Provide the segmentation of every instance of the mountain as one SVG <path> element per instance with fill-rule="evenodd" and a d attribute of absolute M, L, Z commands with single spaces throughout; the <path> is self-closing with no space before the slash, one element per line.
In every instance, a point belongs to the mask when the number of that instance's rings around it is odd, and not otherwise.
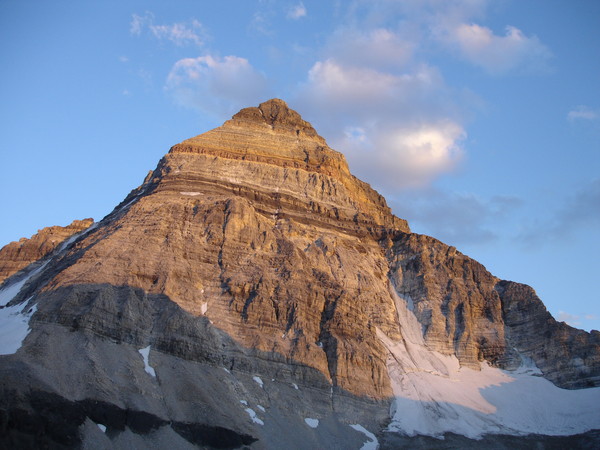
<path fill-rule="evenodd" d="M 482 265 L 432 237 L 411 233 L 407 222 L 394 216 L 381 195 L 351 174 L 343 155 L 331 149 L 313 127 L 279 99 L 241 110 L 220 127 L 173 146 L 139 187 L 99 223 L 77 222 L 68 227 L 41 230 L 34 238 L 10 244 L 0 251 L 0 267 L 8 277 L 0 287 L 0 354 L 0 443 L 10 448 L 329 448 L 464 447 L 484 445 L 495 447 L 600 443 L 600 377 L 600 332 L 587 333 L 554 320 L 531 287 L 493 277 Z"/>

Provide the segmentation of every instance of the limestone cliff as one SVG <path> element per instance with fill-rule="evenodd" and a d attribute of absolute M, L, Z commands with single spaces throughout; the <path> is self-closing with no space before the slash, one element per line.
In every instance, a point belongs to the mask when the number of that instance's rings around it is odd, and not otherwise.
<path fill-rule="evenodd" d="M 98 435 L 88 422 L 110 423 L 123 446 L 141 445 L 136 436 L 161 431 L 151 439 L 181 439 L 182 448 L 191 443 L 212 447 L 218 436 L 236 445 L 272 448 L 294 442 L 297 448 L 353 447 L 361 433 L 347 430 L 350 423 L 381 431 L 389 420 L 389 407 L 397 393 L 390 367 L 394 345 L 410 341 L 402 314 L 413 314 L 421 327 L 420 348 L 437 355 L 456 357 L 461 366 L 478 370 L 482 362 L 513 370 L 530 357 L 548 379 L 562 387 L 600 386 L 600 344 L 597 332 L 587 333 L 556 323 L 530 288 L 497 279 L 479 263 L 431 237 L 411 233 L 407 222 L 394 216 L 381 195 L 351 175 L 343 155 L 331 149 L 313 127 L 279 99 L 240 111 L 222 126 L 173 146 L 141 185 L 96 226 L 51 255 L 47 249 L 21 257 L 12 244 L 0 251 L 0 259 L 13 273 L 18 261 L 45 260 L 5 282 L 4 288 L 15 292 L 7 306 L 31 311 L 30 332 L 18 353 L 0 358 L 5 421 L 18 429 L 49 427 L 59 418 L 40 416 L 32 405 L 59 403 L 74 414 L 76 426 L 64 430 L 61 440 Z M 303 419 L 316 415 L 324 424 L 307 438 Z M 127 421 L 140 414 L 153 424 L 150 431 Z M 145 370 L 137 351 L 144 347 L 151 356 Z M 262 420 L 248 404 L 251 400 L 265 410 Z M 238 417 L 240 402 L 252 410 Z M 28 411 L 24 420 L 14 411 Z M 16 370 L 28 375 L 23 379 L 15 376 Z M 157 372 L 148 376 L 150 362 Z M 288 429 L 288 442 L 279 434 Z M 412 370 L 419 369 L 413 357 Z"/>

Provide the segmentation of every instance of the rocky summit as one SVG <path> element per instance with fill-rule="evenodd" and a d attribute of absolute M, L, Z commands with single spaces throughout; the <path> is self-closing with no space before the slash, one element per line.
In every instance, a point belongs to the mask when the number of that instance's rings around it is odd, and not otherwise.
<path fill-rule="evenodd" d="M 393 215 L 382 196 L 352 175 L 342 154 L 330 148 L 313 127 L 281 100 L 275 99 L 240 111 L 220 127 L 173 146 L 139 187 L 100 222 L 85 221 L 42 230 L 32 238 L 9 244 L 0 251 L 0 275 L 5 279 L 0 288 L 0 448 L 254 448 L 258 449 L 461 448 L 484 446 L 493 448 L 598 445 L 600 424 L 600 332 L 583 332 L 553 319 L 531 287 L 496 278 L 477 262 L 432 237 L 411 233 L 407 222 Z"/>

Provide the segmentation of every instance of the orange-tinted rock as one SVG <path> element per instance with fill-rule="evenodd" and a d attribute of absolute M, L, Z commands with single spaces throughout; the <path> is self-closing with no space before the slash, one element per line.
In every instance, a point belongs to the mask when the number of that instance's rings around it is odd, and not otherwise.
<path fill-rule="evenodd" d="M 18 241 L 12 242 L 0 249 L 0 283 L 23 268 L 36 261 L 43 258 L 57 248 L 60 244 L 73 235 L 86 229 L 92 225 L 94 219 L 76 220 L 66 227 L 56 226 L 49 227 L 39 230 L 37 234 L 33 235 L 30 239 L 22 238 Z"/>

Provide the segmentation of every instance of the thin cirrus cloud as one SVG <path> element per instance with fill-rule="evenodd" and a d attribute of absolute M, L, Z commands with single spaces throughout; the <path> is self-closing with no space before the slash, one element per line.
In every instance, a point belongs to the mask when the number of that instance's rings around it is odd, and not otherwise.
<path fill-rule="evenodd" d="M 160 40 L 168 40 L 179 46 L 189 45 L 202 46 L 205 40 L 205 32 L 201 23 L 197 19 L 192 19 L 186 22 L 175 23 L 167 25 L 158 25 L 154 23 L 155 19 L 154 14 L 147 12 L 142 16 L 135 14 L 132 15 L 132 20 L 130 24 L 130 33 L 136 36 L 140 36 L 144 30 L 148 30 L 154 37 Z"/>
<path fill-rule="evenodd" d="M 301 18 L 306 17 L 307 13 L 307 9 L 306 8 L 302 2 L 301 2 L 296 5 L 290 8 L 290 9 L 287 14 L 287 19 L 297 20 Z"/>
<path fill-rule="evenodd" d="M 567 119 L 571 122 L 583 120 L 581 121 L 594 121 L 600 119 L 600 113 L 592 108 L 588 106 L 584 105 L 580 105 L 569 111 L 567 115 Z"/>
<path fill-rule="evenodd" d="M 165 88 L 180 105 L 201 111 L 209 115 L 220 117 L 230 115 L 245 106 L 256 104 L 264 100 L 268 92 L 268 84 L 264 75 L 256 70 L 247 59 L 235 56 L 220 57 L 209 55 L 205 55 L 194 58 L 185 58 L 176 62 L 167 77 Z"/>

